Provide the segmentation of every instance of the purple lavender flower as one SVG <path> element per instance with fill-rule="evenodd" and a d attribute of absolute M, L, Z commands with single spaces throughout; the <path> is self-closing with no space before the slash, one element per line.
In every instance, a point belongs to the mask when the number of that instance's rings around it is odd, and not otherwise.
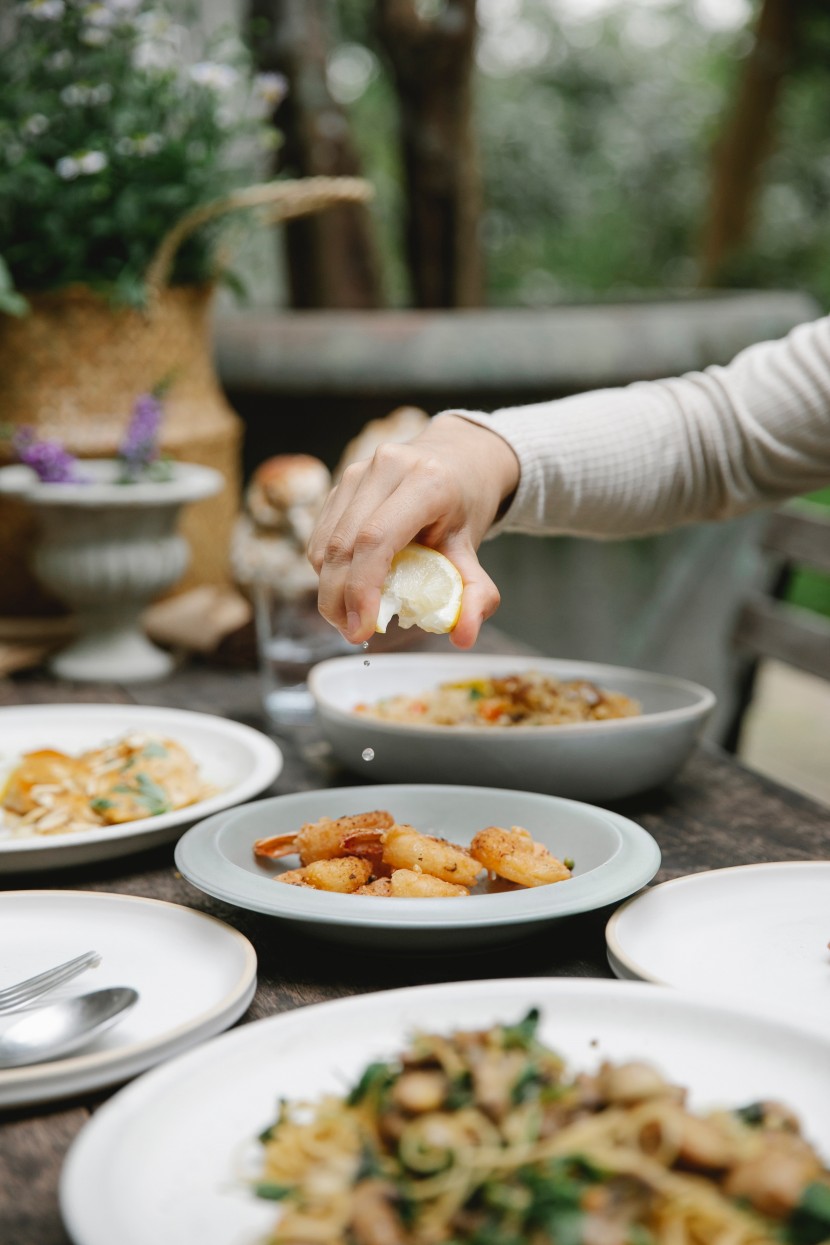
<path fill-rule="evenodd" d="M 138 397 L 134 404 L 129 425 L 118 451 L 118 457 L 121 463 L 124 482 L 132 481 L 149 472 L 160 460 L 159 434 L 163 411 L 162 402 L 156 393 L 147 393 Z"/>
<path fill-rule="evenodd" d="M 31 427 L 21 427 L 13 436 L 13 448 L 18 460 L 34 471 L 42 483 L 85 483 L 84 477 L 78 472 L 78 460 L 64 448 L 62 444 L 55 440 L 39 440 Z"/>

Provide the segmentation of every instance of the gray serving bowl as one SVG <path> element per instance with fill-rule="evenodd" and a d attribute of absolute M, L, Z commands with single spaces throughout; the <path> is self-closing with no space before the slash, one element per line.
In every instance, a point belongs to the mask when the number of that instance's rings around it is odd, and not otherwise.
<path fill-rule="evenodd" d="M 684 763 L 717 701 L 713 693 L 698 684 L 670 676 L 584 662 L 528 657 L 463 654 L 387 654 L 375 656 L 365 653 L 320 662 L 308 678 L 321 726 L 337 760 L 367 781 L 483 784 L 546 793 L 597 803 L 615 800 L 653 788 L 670 779 Z M 558 679 L 584 678 L 639 700 L 643 711 L 640 716 L 607 721 L 547 726 L 469 727 L 398 724 L 354 712 L 355 706 L 398 694 L 421 695 L 445 682 L 516 673 L 535 669 Z M 369 749 L 373 759 L 363 759 Z"/>

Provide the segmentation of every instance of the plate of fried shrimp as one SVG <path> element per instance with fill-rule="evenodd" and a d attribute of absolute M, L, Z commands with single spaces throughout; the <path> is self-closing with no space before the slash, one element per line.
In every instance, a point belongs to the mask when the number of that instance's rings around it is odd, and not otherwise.
<path fill-rule="evenodd" d="M 143 1076 L 96 1111 L 73 1144 L 61 1178 L 61 1210 L 75 1245 L 267 1245 L 349 1245 L 511 1242 L 647 1242 L 651 1244 L 816 1245 L 830 1237 L 830 1046 L 825 1038 L 737 1008 L 639 982 L 562 978 L 514 978 L 450 983 L 384 991 L 307 1006 L 247 1024 L 212 1040 Z"/>
<path fill-rule="evenodd" d="M 659 848 L 647 831 L 625 817 L 587 804 L 531 792 L 433 784 L 394 784 L 309 791 L 276 797 L 218 814 L 192 827 L 176 846 L 176 866 L 201 891 L 236 906 L 304 924 L 313 935 L 358 943 L 422 949 L 444 946 L 449 936 L 456 945 L 475 946 L 520 937 L 547 922 L 619 902 L 650 882 L 660 864 Z"/>

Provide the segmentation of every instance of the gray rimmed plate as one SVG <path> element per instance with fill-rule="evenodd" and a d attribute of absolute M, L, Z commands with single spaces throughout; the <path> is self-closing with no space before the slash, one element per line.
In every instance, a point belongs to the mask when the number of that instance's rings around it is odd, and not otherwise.
<path fill-rule="evenodd" d="M 454 785 L 398 784 L 328 789 L 280 796 L 224 812 L 192 826 L 177 844 L 175 858 L 178 869 L 198 890 L 236 906 L 298 923 L 319 937 L 385 948 L 423 949 L 482 946 L 518 938 L 552 921 L 619 902 L 649 883 L 660 865 L 660 851 L 654 839 L 639 825 L 617 814 L 587 804 L 531 792 Z M 389 810 L 396 820 L 465 845 L 477 831 L 489 825 L 523 826 L 558 857 L 574 859 L 574 877 L 557 884 L 506 893 L 447 899 L 403 899 L 354 896 L 276 884 L 275 874 L 298 866 L 296 855 L 260 864 L 253 855 L 254 840 L 292 831 L 323 816 L 336 817 L 382 808 Z"/>

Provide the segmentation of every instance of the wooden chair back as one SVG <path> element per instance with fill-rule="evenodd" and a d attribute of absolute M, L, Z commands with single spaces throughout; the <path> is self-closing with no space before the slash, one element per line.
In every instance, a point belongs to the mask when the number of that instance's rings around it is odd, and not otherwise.
<path fill-rule="evenodd" d="M 813 503 L 798 501 L 781 508 L 771 515 L 761 539 L 761 549 L 770 556 L 775 571 L 769 592 L 755 593 L 744 604 L 739 614 L 734 635 L 735 644 L 755 658 L 771 658 L 830 681 L 830 620 L 815 612 L 782 600 L 796 568 L 805 567 L 830 575 L 830 510 Z"/>

